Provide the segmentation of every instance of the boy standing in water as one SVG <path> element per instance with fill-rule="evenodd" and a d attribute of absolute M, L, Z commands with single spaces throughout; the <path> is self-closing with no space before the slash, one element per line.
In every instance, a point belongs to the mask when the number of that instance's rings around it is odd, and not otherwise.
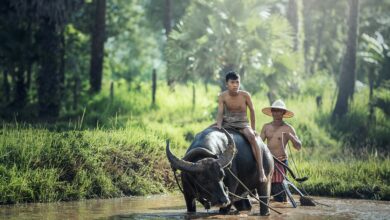
<path fill-rule="evenodd" d="M 272 154 L 278 159 L 288 165 L 288 158 L 286 148 L 288 141 L 291 141 L 295 149 L 300 150 L 302 145 L 301 142 L 297 136 L 294 128 L 290 125 L 283 121 L 283 118 L 289 118 L 294 116 L 294 113 L 288 110 L 282 100 L 277 100 L 269 107 L 263 108 L 262 111 L 265 114 L 273 117 L 273 121 L 269 123 L 263 125 L 260 136 L 264 142 L 267 141 L 267 145 Z M 283 181 L 283 177 L 281 178 L 276 178 L 282 175 L 275 169 L 272 182 L 272 194 L 276 194 L 283 190 L 281 183 Z M 275 200 L 281 202 L 286 200 L 286 195 L 287 194 L 283 193 L 275 197 Z M 285 171 L 283 167 L 280 167 L 282 171 Z M 279 167 L 277 163 L 274 165 Z"/>
<path fill-rule="evenodd" d="M 239 90 L 240 84 L 240 76 L 233 71 L 227 73 L 226 78 L 226 84 L 227 90 L 223 92 L 219 95 L 218 100 L 217 126 L 220 130 L 222 127 L 236 129 L 245 136 L 251 145 L 254 156 L 256 160 L 259 172 L 259 181 L 262 182 L 268 181 L 264 173 L 262 158 L 263 158 L 263 154 L 260 146 L 258 146 L 255 135 L 255 112 L 250 95 L 247 91 Z M 247 107 L 250 111 L 250 125 L 249 125 L 247 117 Z"/>

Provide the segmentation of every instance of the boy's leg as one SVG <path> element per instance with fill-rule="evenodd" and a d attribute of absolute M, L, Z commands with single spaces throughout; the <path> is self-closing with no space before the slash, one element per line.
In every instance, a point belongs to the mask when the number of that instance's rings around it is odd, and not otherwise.
<path fill-rule="evenodd" d="M 283 202 L 287 202 L 287 194 L 286 193 L 282 193 L 281 196 L 281 198 Z M 288 160 L 283 160 L 285 161 L 281 161 L 288 166 Z M 285 167 L 283 168 L 284 170 L 286 175 L 287 175 L 287 171 Z"/>
<path fill-rule="evenodd" d="M 240 131 L 247 139 L 251 145 L 252 151 L 256 160 L 259 173 L 259 178 L 260 182 L 266 182 L 267 180 L 266 176 L 265 175 L 263 167 L 263 163 L 262 159 L 263 157 L 261 148 L 258 146 L 255 135 L 252 129 L 248 127 L 241 130 Z"/>

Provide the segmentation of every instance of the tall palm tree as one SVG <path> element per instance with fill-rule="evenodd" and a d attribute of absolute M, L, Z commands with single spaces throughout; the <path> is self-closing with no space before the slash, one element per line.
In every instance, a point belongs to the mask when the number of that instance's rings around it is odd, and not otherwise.
<path fill-rule="evenodd" d="M 90 74 L 90 88 L 91 92 L 96 93 L 101 90 L 101 86 L 103 71 L 104 52 L 105 32 L 105 28 L 106 6 L 106 0 L 95 0 L 96 7 L 95 16 L 95 23 L 92 35 L 91 53 Z"/>
<path fill-rule="evenodd" d="M 341 68 L 340 76 L 338 84 L 338 95 L 336 104 L 333 113 L 333 118 L 337 116 L 341 116 L 345 115 L 348 111 L 348 103 L 353 97 L 355 83 L 356 73 L 356 53 L 357 43 L 358 29 L 359 7 L 359 0 L 349 0 L 348 38 L 347 43 L 346 52 L 344 56 Z"/>

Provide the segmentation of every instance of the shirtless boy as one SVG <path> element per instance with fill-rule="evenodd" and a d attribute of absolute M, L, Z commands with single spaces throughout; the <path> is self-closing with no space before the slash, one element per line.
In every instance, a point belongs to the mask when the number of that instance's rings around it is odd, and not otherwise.
<path fill-rule="evenodd" d="M 220 130 L 222 128 L 220 127 L 236 129 L 245 136 L 251 145 L 252 151 L 255 157 L 257 164 L 259 172 L 259 181 L 262 182 L 268 181 L 264 173 L 263 165 L 262 160 L 263 157 L 261 148 L 258 146 L 255 135 L 255 112 L 250 95 L 247 91 L 239 90 L 240 84 L 240 76 L 232 71 L 227 73 L 226 78 L 226 84 L 227 90 L 223 92 L 219 95 L 218 100 L 217 126 Z M 247 118 L 247 108 L 249 108 L 250 114 L 250 126 Z"/>
<path fill-rule="evenodd" d="M 294 116 L 294 113 L 288 110 L 282 100 L 276 100 L 271 107 L 263 108 L 262 111 L 265 114 L 273 117 L 273 121 L 269 123 L 263 125 L 260 136 L 265 143 L 267 140 L 267 145 L 272 154 L 278 159 L 288 165 L 288 158 L 286 148 L 288 141 L 291 141 L 295 149 L 300 150 L 302 145 L 301 142 L 297 136 L 294 128 L 290 125 L 283 121 L 283 118 L 289 118 Z M 274 199 L 280 201 L 285 201 L 285 194 L 284 194 Z M 278 188 L 282 188 L 277 184 L 273 184 Z M 279 191 L 278 189 L 271 191 Z M 277 192 L 271 192 L 274 193 L 279 193 Z"/>

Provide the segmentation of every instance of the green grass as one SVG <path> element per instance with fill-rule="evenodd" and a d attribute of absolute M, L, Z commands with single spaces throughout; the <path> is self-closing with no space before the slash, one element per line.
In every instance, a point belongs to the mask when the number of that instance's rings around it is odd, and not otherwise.
<path fill-rule="evenodd" d="M 298 162 L 301 175 L 310 177 L 309 181 L 305 182 L 303 186 L 309 194 L 321 196 L 333 196 L 351 198 L 386 200 L 390 200 L 390 158 L 382 159 L 371 157 L 367 160 L 351 159 L 340 161 L 300 161 Z"/>
<path fill-rule="evenodd" d="M 116 197 L 124 195 L 140 195 L 165 192 L 171 182 L 163 180 L 171 178 L 169 174 L 169 166 L 164 159 L 163 148 L 164 139 L 151 132 L 146 133 L 144 129 L 135 127 L 128 127 L 124 129 L 111 130 L 96 130 L 53 132 L 31 128 L 9 128 L 4 125 L 1 131 L 0 152 L 0 203 L 33 202 L 39 201 L 44 202 L 64 200 L 71 200 L 89 198 L 103 198 Z"/>
<path fill-rule="evenodd" d="M 110 105 L 103 105 L 109 102 L 108 95 L 104 93 L 94 98 L 77 117 L 70 115 L 63 116 L 63 120 L 54 124 L 3 123 L 0 133 L 0 204 L 24 202 L 46 202 L 92 198 L 107 198 L 128 195 L 141 195 L 165 192 L 173 187 L 173 176 L 168 162 L 165 158 L 165 140 L 170 139 L 175 152 L 182 154 L 194 135 L 212 122 L 211 117 L 205 117 L 216 105 L 214 100 L 206 98 L 198 100 L 195 108 L 188 96 L 192 97 L 192 90 L 188 90 L 185 86 L 177 87 L 177 92 L 172 92 L 167 88 L 161 88 L 159 98 L 156 106 L 152 107 L 149 100 L 145 94 L 147 90 L 146 85 L 141 85 L 140 91 L 128 91 L 123 89 Z M 213 88 L 215 98 L 217 93 Z"/>
<path fill-rule="evenodd" d="M 18 122 L 17 118 L 10 122 L 3 122 L 0 132 L 0 204 L 24 202 L 45 202 L 75 200 L 93 198 L 107 198 L 128 195 L 141 195 L 165 192 L 174 189 L 175 185 L 171 171 L 165 155 L 165 141 L 170 138 L 173 151 L 178 155 L 182 155 L 196 134 L 214 122 L 217 104 L 218 88 L 211 85 L 207 93 L 202 84 L 196 84 L 196 106 L 192 104 L 192 85 L 178 85 L 173 92 L 159 81 L 156 106 L 151 105 L 150 85 L 145 83 L 133 88 L 124 84 L 115 87 L 114 100 L 109 100 L 108 87 L 104 87 L 102 93 L 90 99 L 87 104 L 76 111 L 63 114 L 60 120 L 54 123 L 28 123 Z M 363 107 L 367 101 L 365 92 L 357 94 L 359 102 L 354 102 L 351 112 L 336 130 L 328 121 L 332 106 L 331 94 L 324 94 L 324 103 L 321 109 L 317 108 L 314 97 L 304 94 L 298 98 L 285 100 L 288 107 L 295 112 L 295 118 L 285 120 L 294 126 L 303 143 L 303 148 L 300 152 L 293 151 L 292 155 L 302 173 L 311 177 L 304 186 L 310 194 L 319 195 L 390 200 L 389 193 L 390 166 L 389 158 L 377 150 L 378 145 L 355 145 L 345 137 L 357 133 L 347 126 L 362 127 L 367 115 Z M 364 134 L 369 140 L 379 137 L 386 141 L 390 121 L 377 111 L 374 130 Z M 270 117 L 261 113 L 261 108 L 270 105 L 264 94 L 254 94 L 253 99 L 257 115 L 257 128 L 259 132 L 263 124 L 271 121 Z"/>

